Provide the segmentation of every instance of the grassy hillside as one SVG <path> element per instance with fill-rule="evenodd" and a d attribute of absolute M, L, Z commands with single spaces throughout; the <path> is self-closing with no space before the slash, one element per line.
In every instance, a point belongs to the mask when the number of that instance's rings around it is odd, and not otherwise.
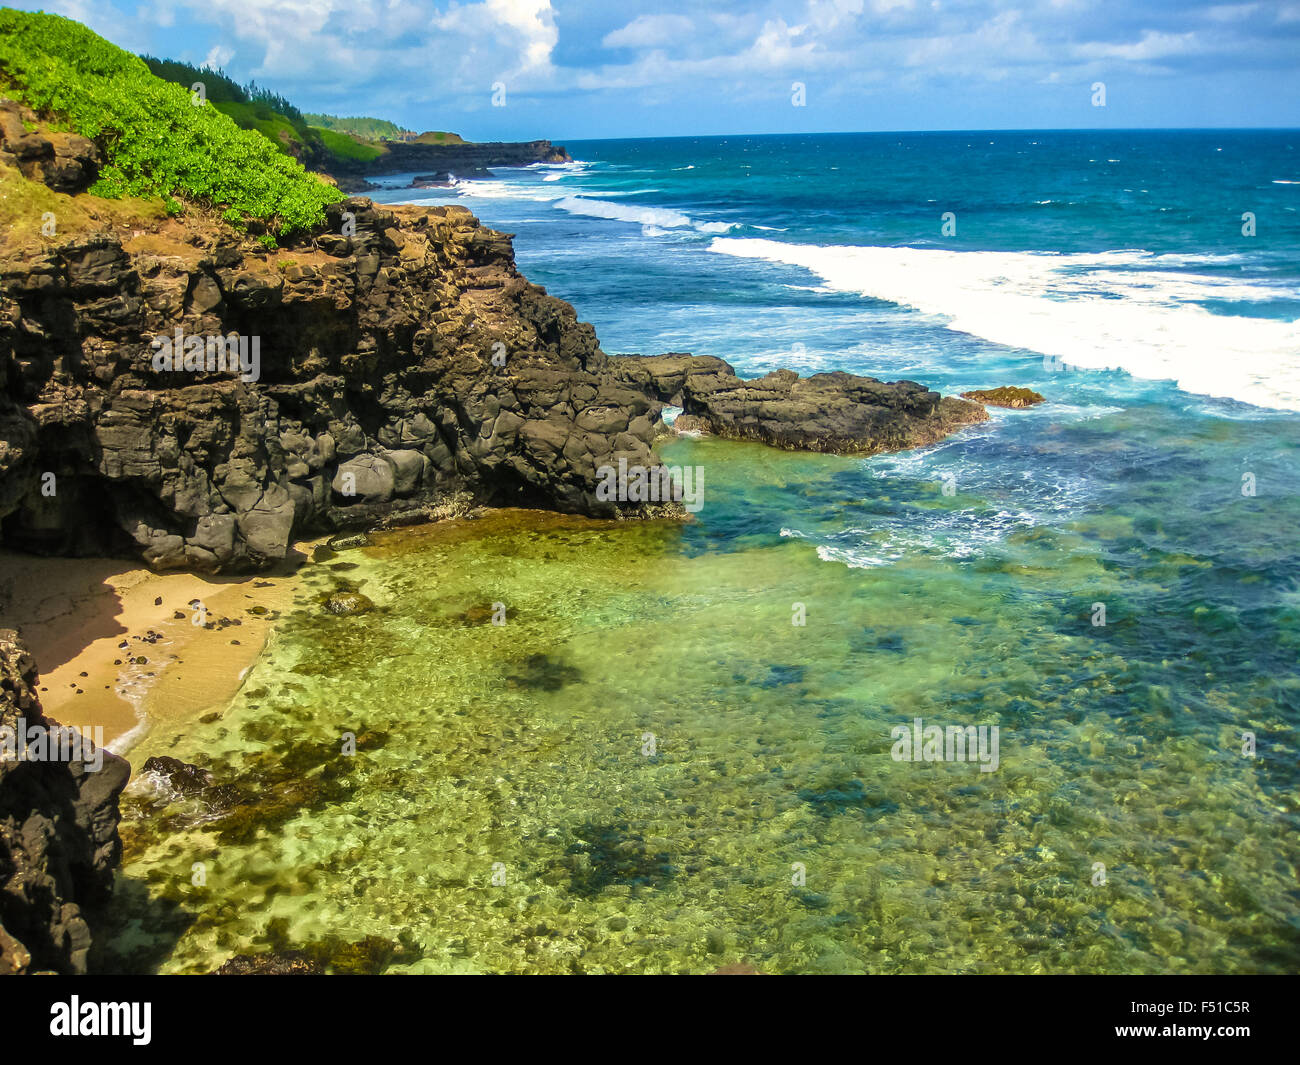
<path fill-rule="evenodd" d="M 295 144 L 306 145 L 307 139 L 288 117 L 261 104 L 230 101 L 212 103 L 216 109 L 230 118 L 242 129 L 251 130 L 259 133 L 279 149 L 297 157 L 297 153 L 291 151 L 290 146 Z"/>
<path fill-rule="evenodd" d="M 242 86 L 220 70 L 197 67 L 180 61 L 160 59 L 146 55 L 141 57 L 155 75 L 189 89 L 196 83 L 202 83 L 209 101 L 242 128 L 259 132 L 280 150 L 314 168 L 330 170 L 332 163 L 369 162 L 387 153 L 385 141 L 403 139 L 404 131 L 393 122 L 368 116 L 343 117 L 320 113 L 301 113 L 288 100 L 252 83 Z M 407 133 L 404 137 L 414 143 L 434 145 L 461 145 L 466 143 L 457 133 L 430 130 L 417 136 Z"/>
<path fill-rule="evenodd" d="M 394 122 L 370 117 L 344 117 L 315 113 L 308 113 L 303 116 L 311 126 L 350 134 L 364 140 L 397 139 L 403 131 Z"/>
<path fill-rule="evenodd" d="M 102 39 L 81 24 L 58 16 L 0 9 L 0 92 L 20 101 L 57 124 L 97 141 L 108 160 L 91 192 L 102 197 L 162 196 L 175 211 L 183 199 L 218 208 L 229 222 L 242 224 L 253 218 L 266 223 L 273 232 L 283 233 L 317 224 L 323 217 L 323 206 L 344 197 L 338 189 L 311 175 L 258 132 L 243 129 L 210 103 L 196 106 L 187 87 L 156 78 L 144 61 Z M 257 101 L 228 101 L 256 105 Z"/>
<path fill-rule="evenodd" d="M 467 143 L 458 134 L 447 132 L 427 131 L 414 138 L 414 143 L 427 144 L 463 144 Z"/>
<path fill-rule="evenodd" d="M 384 149 L 376 144 L 362 140 L 348 133 L 320 127 L 311 127 L 312 131 L 319 137 L 326 150 L 337 156 L 348 159 L 368 161 L 384 154 Z"/>

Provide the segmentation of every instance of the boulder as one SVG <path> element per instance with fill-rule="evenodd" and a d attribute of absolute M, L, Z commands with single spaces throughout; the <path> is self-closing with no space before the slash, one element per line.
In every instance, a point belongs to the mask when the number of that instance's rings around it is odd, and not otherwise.
<path fill-rule="evenodd" d="M 960 394 L 963 398 L 981 403 L 985 405 L 1017 409 L 1035 405 L 1046 401 L 1044 396 L 1027 388 L 1015 386 L 1003 386 L 993 389 L 968 391 Z"/>
<path fill-rule="evenodd" d="M 36 114 L 11 100 L 0 100 L 0 163 L 16 166 L 27 179 L 44 183 L 54 191 L 69 194 L 82 192 L 96 181 L 103 158 L 94 142 L 78 134 L 56 131 L 28 130 L 27 126 L 36 123 Z"/>
<path fill-rule="evenodd" d="M 414 493 L 421 483 L 429 460 L 419 451 L 406 449 L 386 451 L 378 457 L 387 463 L 393 468 L 393 493 L 398 496 L 408 496 Z"/>
<path fill-rule="evenodd" d="M 336 616 L 354 616 L 370 612 L 374 607 L 373 603 L 367 596 L 355 591 L 348 590 L 332 593 L 324 598 L 324 609 L 330 614 Z"/>
<path fill-rule="evenodd" d="M 341 497 L 367 503 L 380 503 L 389 501 L 394 495 L 396 484 L 395 465 L 384 456 L 363 454 L 340 465 L 331 485 L 332 490 Z"/>

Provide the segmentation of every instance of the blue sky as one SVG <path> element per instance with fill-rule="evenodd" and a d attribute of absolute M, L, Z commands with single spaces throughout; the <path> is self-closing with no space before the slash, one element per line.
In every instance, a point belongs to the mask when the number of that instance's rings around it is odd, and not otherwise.
<path fill-rule="evenodd" d="M 1179 0 L 790 0 L 737 3 L 682 0 L 241 0 L 48 1 L 16 6 L 68 14 L 130 50 L 220 66 L 241 82 L 251 78 L 309 110 L 386 117 L 414 130 L 449 129 L 476 140 L 871 130 L 1205 126 L 1300 126 L 1300 1 L 1232 4 Z M 1105 83 L 1106 107 L 1093 106 L 1093 84 Z M 494 86 L 504 86 L 504 106 L 493 106 Z M 803 85 L 804 106 L 794 106 L 796 82 Z"/>

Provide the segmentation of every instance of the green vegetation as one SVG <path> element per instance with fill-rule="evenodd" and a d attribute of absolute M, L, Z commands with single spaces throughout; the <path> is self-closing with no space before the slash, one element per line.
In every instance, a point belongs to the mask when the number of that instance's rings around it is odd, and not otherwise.
<path fill-rule="evenodd" d="M 414 138 L 414 143 L 427 144 L 462 144 L 467 143 L 458 134 L 438 131 L 427 131 Z"/>
<path fill-rule="evenodd" d="M 107 198 L 159 196 L 171 205 L 177 197 L 220 209 L 228 222 L 241 225 L 255 218 L 281 234 L 320 223 L 325 205 L 343 198 L 344 193 L 306 172 L 298 163 L 275 149 L 261 133 L 242 129 L 213 105 L 195 105 L 187 87 L 157 78 L 143 60 L 105 41 L 79 23 L 54 15 L 0 9 L 0 89 L 54 122 L 97 141 L 108 159 L 91 193 Z M 235 84 L 205 71 L 204 86 Z M 269 106 L 270 96 L 227 103 Z"/>
<path fill-rule="evenodd" d="M 141 57 L 155 75 L 190 90 L 196 82 L 202 82 L 209 102 L 243 129 L 259 132 L 280 151 L 306 163 L 327 169 L 331 158 L 338 161 L 369 162 L 387 153 L 383 141 L 411 137 L 415 143 L 445 145 L 466 143 L 458 134 L 431 130 L 413 138 L 392 121 L 366 116 L 343 117 L 321 113 L 301 113 L 286 99 L 252 83 L 241 85 L 222 71 L 198 67 L 180 61 L 160 59 L 146 55 Z"/>
<path fill-rule="evenodd" d="M 311 131 L 318 136 L 326 149 L 334 155 L 349 159 L 368 161 L 384 154 L 384 149 L 359 139 L 347 133 L 319 127 L 310 127 Z"/>
<path fill-rule="evenodd" d="M 201 83 L 208 102 L 219 111 L 229 117 L 242 129 L 257 131 L 282 152 L 302 161 L 313 160 L 325 150 L 320 138 L 308 125 L 299 110 L 285 98 L 251 82 L 242 86 L 220 70 L 197 67 L 181 61 L 160 59 L 146 55 L 141 58 L 156 76 L 179 85 L 190 91 L 196 83 Z"/>
<path fill-rule="evenodd" d="M 222 71 L 196 67 L 187 63 L 144 56 L 143 60 L 157 76 L 189 89 L 197 82 L 202 82 L 209 101 L 215 108 L 228 116 L 241 128 L 258 132 L 279 150 L 300 160 L 327 164 L 330 158 L 367 162 L 384 154 L 385 149 L 377 142 L 384 138 L 398 139 L 403 131 L 395 123 L 368 117 L 343 118 L 324 114 L 303 114 L 286 99 L 251 82 L 242 86 Z"/>
<path fill-rule="evenodd" d="M 303 116 L 311 126 L 346 133 L 366 140 L 376 140 L 384 138 L 398 139 L 403 131 L 400 127 L 390 121 L 369 117 L 342 117 L 319 113 L 307 113 Z"/>
<path fill-rule="evenodd" d="M 183 85 L 188 89 L 196 82 L 203 82 L 208 100 L 215 103 L 227 101 L 248 102 L 248 95 L 246 90 L 222 71 L 196 67 L 184 62 L 156 58 L 146 54 L 140 57 L 154 75 L 164 80 Z"/>
<path fill-rule="evenodd" d="M 247 85 L 240 85 L 219 69 L 201 68 L 180 61 L 161 59 L 143 54 L 142 59 L 155 76 L 191 89 L 196 82 L 202 82 L 207 100 L 216 104 L 232 103 L 257 105 L 261 109 L 283 115 L 294 128 L 303 131 L 307 125 L 305 118 L 287 99 L 250 81 Z"/>
<path fill-rule="evenodd" d="M 294 154 L 288 147 L 292 144 L 305 145 L 309 138 L 299 131 L 285 115 L 261 104 L 236 102 L 218 102 L 211 105 L 229 117 L 242 129 L 258 132 L 282 151 Z"/>

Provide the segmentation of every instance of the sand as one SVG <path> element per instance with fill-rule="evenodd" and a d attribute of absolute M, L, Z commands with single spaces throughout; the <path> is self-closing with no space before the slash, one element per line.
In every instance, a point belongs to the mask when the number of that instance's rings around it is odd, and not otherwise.
<path fill-rule="evenodd" d="M 40 671 L 39 693 L 44 711 L 59 722 L 85 730 L 102 726 L 104 741 L 119 754 L 129 749 L 152 721 L 187 718 L 228 703 L 265 645 L 278 612 L 288 608 L 297 579 L 290 573 L 229 577 L 176 573 L 159 574 L 122 560 L 42 558 L 0 551 L 0 628 L 16 628 L 35 657 Z M 202 626 L 194 624 L 196 599 L 206 608 Z"/>

